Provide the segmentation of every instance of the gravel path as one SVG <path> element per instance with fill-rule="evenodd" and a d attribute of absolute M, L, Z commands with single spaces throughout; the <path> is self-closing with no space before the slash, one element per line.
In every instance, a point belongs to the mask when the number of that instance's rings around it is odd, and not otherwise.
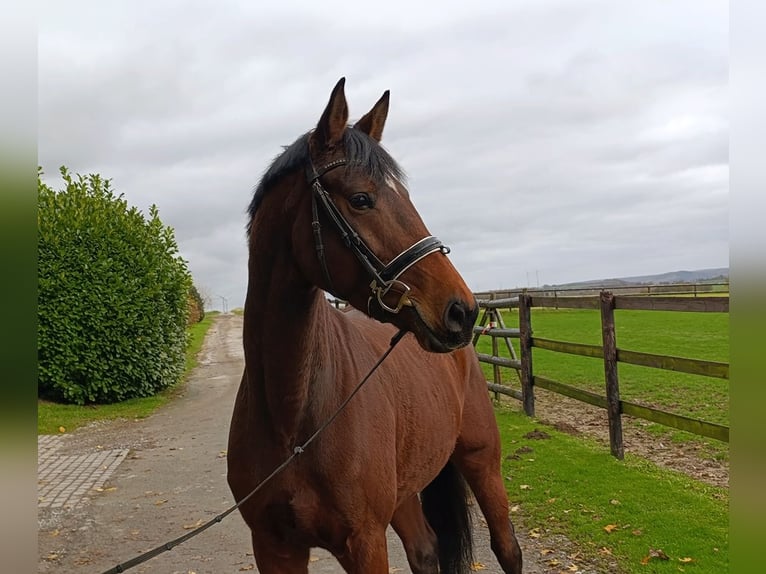
<path fill-rule="evenodd" d="M 39 539 L 38 573 L 67 572 L 78 574 L 97 574 L 162 543 L 182 535 L 228 508 L 233 501 L 226 482 L 226 443 L 231 412 L 243 365 L 241 342 L 242 317 L 223 314 L 215 319 L 201 352 L 200 362 L 177 399 L 147 419 L 113 421 L 91 425 L 75 432 L 42 441 L 46 447 L 39 452 L 39 468 L 55 467 L 56 462 L 78 460 L 102 461 L 102 453 L 128 454 L 117 464 L 102 462 L 90 466 L 99 479 L 89 482 L 81 475 L 39 473 L 40 500 L 38 507 Z M 130 571 L 184 574 L 256 572 L 248 529 L 237 513 L 189 541 Z M 579 559 L 577 551 L 566 539 L 540 536 L 515 520 L 528 574 L 598 572 L 608 567 L 585 564 Z M 501 572 L 489 549 L 488 532 L 480 518 L 475 519 L 476 570 L 489 573 Z M 323 550 L 313 550 L 309 573 L 342 573 L 335 560 Z M 389 531 L 390 572 L 410 573 L 399 540 Z M 54 507 L 47 493 L 63 491 L 74 481 L 80 481 L 60 505 Z"/>

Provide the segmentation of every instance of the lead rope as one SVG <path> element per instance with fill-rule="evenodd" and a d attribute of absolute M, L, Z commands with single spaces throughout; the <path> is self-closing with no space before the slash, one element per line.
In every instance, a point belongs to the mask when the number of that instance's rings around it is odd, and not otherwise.
<path fill-rule="evenodd" d="M 102 574 L 118 574 L 145 562 L 189 540 L 215 524 L 220 523 L 223 519 L 241 506 L 255 494 L 266 484 L 283 470 L 298 456 L 334 421 L 392 351 L 407 332 L 402 329 L 391 339 L 389 348 L 385 352 L 378 360 L 367 374 L 341 404 L 333 415 L 322 424 L 302 445 L 295 447 L 292 454 L 255 487 L 252 491 L 233 506 L 197 528 L 182 536 L 172 540 L 103 572 Z"/>

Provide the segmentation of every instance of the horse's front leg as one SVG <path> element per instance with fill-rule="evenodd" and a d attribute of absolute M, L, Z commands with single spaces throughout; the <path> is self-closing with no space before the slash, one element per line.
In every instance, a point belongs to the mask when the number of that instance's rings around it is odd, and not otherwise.
<path fill-rule="evenodd" d="M 271 537 L 257 536 L 253 533 L 252 539 L 256 565 L 260 574 L 308 574 L 308 566 L 310 554 L 310 548 L 281 544 L 277 542 Z"/>
<path fill-rule="evenodd" d="M 522 574 L 522 553 L 515 535 L 514 529 L 509 517 L 509 508 L 507 496 L 499 470 L 499 465 L 493 467 L 491 458 L 479 453 L 466 454 L 456 449 L 453 459 L 470 486 L 487 523 L 490 534 L 491 547 L 501 567 L 506 574 Z"/>
<path fill-rule="evenodd" d="M 490 532 L 491 547 L 505 573 L 510 574 L 522 574 L 522 554 L 509 515 L 509 504 L 500 468 L 501 450 L 500 438 L 491 404 L 488 397 L 482 376 L 476 384 L 479 389 L 472 393 L 467 393 L 464 409 L 462 429 L 452 459 L 470 486 L 485 518 Z"/>
<path fill-rule="evenodd" d="M 417 495 L 413 495 L 402 503 L 394 514 L 391 524 L 402 542 L 406 553 L 407 559 L 413 574 L 438 574 L 439 566 L 436 535 L 428 523 L 423 513 L 421 504 Z"/>
<path fill-rule="evenodd" d="M 343 554 L 335 555 L 346 572 L 350 574 L 389 574 L 389 567 L 385 529 L 385 525 L 371 525 L 353 532 L 346 541 L 346 550 Z"/>

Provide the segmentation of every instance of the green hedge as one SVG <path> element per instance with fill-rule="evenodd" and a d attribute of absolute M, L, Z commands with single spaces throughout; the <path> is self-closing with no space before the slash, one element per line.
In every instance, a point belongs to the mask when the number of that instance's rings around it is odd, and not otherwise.
<path fill-rule="evenodd" d="M 109 181 L 95 175 L 73 177 L 62 166 L 61 174 L 66 185 L 61 191 L 53 190 L 38 177 L 38 395 L 47 399 L 78 404 L 115 402 L 134 397 L 150 396 L 176 382 L 183 373 L 189 293 L 192 283 L 186 263 L 179 255 L 172 229 L 161 224 L 156 206 L 150 208 L 148 218 L 113 192 Z"/>

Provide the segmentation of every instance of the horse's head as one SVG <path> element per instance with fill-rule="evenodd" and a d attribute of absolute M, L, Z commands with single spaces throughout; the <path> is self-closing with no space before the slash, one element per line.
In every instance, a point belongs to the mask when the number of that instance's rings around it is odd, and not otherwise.
<path fill-rule="evenodd" d="M 304 277 L 313 284 L 343 299 L 377 319 L 413 333 L 424 350 L 436 352 L 447 352 L 466 345 L 470 340 L 478 310 L 474 296 L 447 257 L 449 249 L 430 234 L 410 200 L 401 170 L 387 152 L 379 145 L 388 111 L 390 93 L 386 92 L 372 109 L 352 126 L 348 125 L 348 109 L 342 78 L 335 87 L 316 128 L 290 147 L 303 146 L 306 156 L 300 198 L 291 198 L 296 210 L 289 222 L 293 255 Z M 286 162 L 295 164 L 301 150 L 294 150 Z"/>

